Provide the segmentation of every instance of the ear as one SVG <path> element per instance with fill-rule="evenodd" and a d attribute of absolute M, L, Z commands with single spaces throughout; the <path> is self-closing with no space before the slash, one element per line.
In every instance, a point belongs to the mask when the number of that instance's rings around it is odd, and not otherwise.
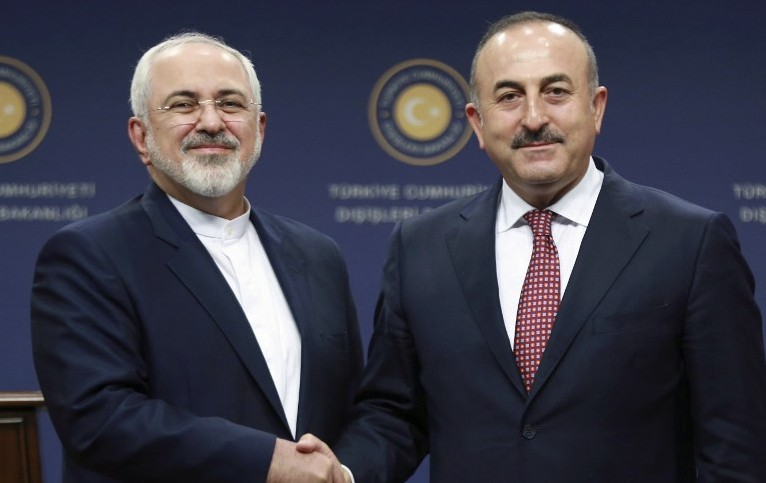
<path fill-rule="evenodd" d="M 151 162 L 146 144 L 146 138 L 147 134 L 146 127 L 142 121 L 137 117 L 134 116 L 129 119 L 128 126 L 128 135 L 142 163 L 146 166 L 151 165 Z"/>
<path fill-rule="evenodd" d="M 261 136 L 261 141 L 262 143 L 265 137 L 265 133 L 267 117 L 265 113 L 263 112 L 259 112 L 258 119 L 258 128 L 260 132 Z"/>
<path fill-rule="evenodd" d="M 483 121 L 481 117 L 481 114 L 477 106 L 473 103 L 468 103 L 465 108 L 465 112 L 468 118 L 468 120 L 478 140 L 480 149 L 484 150 L 483 134 L 482 130 L 483 126 Z"/>
<path fill-rule="evenodd" d="M 595 129 L 596 134 L 600 134 L 602 121 L 604 116 L 608 97 L 606 87 L 601 86 L 596 89 L 596 91 L 592 101 L 592 109 L 594 117 Z"/>

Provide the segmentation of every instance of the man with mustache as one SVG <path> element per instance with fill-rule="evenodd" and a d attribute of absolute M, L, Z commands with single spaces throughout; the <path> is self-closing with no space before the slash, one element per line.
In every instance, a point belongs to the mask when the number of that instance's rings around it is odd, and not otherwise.
<path fill-rule="evenodd" d="M 64 482 L 229 482 L 342 481 L 344 474 L 332 455 L 298 453 L 295 441 L 308 433 L 333 443 L 346 419 L 361 371 L 362 353 L 357 321 L 344 261 L 335 242 L 308 227 L 251 206 L 245 195 L 246 178 L 259 156 L 266 122 L 258 79 L 249 58 L 217 39 L 200 33 L 188 33 L 169 38 L 146 52 L 136 66 L 131 89 L 132 116 L 128 123 L 129 136 L 152 181 L 146 192 L 118 208 L 61 229 L 44 245 L 36 267 L 32 298 L 32 324 L 35 365 L 52 421 L 64 446 Z"/>
<path fill-rule="evenodd" d="M 431 482 L 616 483 L 766 482 L 766 379 L 761 316 L 754 300 L 752 275 L 742 255 L 729 218 L 653 189 L 633 184 L 620 177 L 605 160 L 591 155 L 606 108 L 607 90 L 599 85 L 595 54 L 578 27 L 564 18 L 526 11 L 492 24 L 476 49 L 471 75 L 472 99 L 465 109 L 480 145 L 503 176 L 492 189 L 403 222 L 393 230 L 366 368 L 351 424 L 334 449 L 339 458 L 362 483 L 404 482 L 429 452 Z"/>

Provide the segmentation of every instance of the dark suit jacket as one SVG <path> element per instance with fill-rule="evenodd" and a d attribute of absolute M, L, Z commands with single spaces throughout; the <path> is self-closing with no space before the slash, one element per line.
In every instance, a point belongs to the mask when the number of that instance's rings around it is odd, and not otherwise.
<path fill-rule="evenodd" d="M 727 218 L 661 192 L 626 182 L 599 159 L 595 161 L 606 176 L 530 395 L 525 392 L 501 315 L 495 264 L 495 219 L 501 184 L 475 197 L 458 201 L 404 222 L 393 232 L 367 365 L 353 423 L 336 447 L 338 458 L 353 470 L 358 483 L 403 481 L 430 450 L 431 482 L 612 483 L 717 482 L 766 482 L 766 380 L 761 317 L 754 301 L 752 275 L 742 257 L 734 229 Z"/>
<path fill-rule="evenodd" d="M 273 381 L 252 330 L 238 302 L 207 251 L 162 191 L 153 184 L 145 194 L 118 208 L 63 228 L 47 242 L 38 259 L 32 295 L 32 330 L 35 365 L 51 418 L 64 446 L 64 481 L 69 482 L 224 482 L 265 481 L 276 437 L 292 439 Z M 307 226 L 254 209 L 250 215 L 285 295 L 301 335 L 302 349 L 298 435 L 310 432 L 327 441 L 335 441 L 348 412 L 361 371 L 362 353 L 357 321 L 344 262 L 335 243 Z"/>

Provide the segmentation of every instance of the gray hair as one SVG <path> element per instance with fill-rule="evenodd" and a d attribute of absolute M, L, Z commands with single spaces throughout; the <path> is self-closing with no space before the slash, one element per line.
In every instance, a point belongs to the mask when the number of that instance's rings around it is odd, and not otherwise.
<path fill-rule="evenodd" d="M 191 44 L 206 44 L 215 46 L 229 53 L 239 60 L 247 76 L 250 85 L 252 96 L 252 101 L 261 104 L 261 90 L 260 83 L 251 60 L 241 52 L 229 46 L 220 38 L 197 32 L 184 32 L 170 37 L 146 51 L 137 63 L 131 84 L 130 97 L 131 108 L 134 116 L 143 116 L 149 108 L 148 103 L 151 93 L 151 76 L 152 64 L 156 56 L 163 51 L 182 45 Z"/>
<path fill-rule="evenodd" d="M 587 39 L 578 25 L 568 19 L 551 14 L 531 11 L 527 11 L 506 16 L 490 25 L 476 48 L 471 67 L 470 80 L 471 101 L 478 106 L 478 90 L 476 76 L 477 63 L 479 55 L 491 38 L 500 33 L 522 24 L 540 22 L 548 22 L 560 25 L 571 31 L 583 42 L 588 60 L 588 79 L 591 95 L 595 94 L 596 89 L 599 85 L 598 74 L 598 68 L 595 54 Z"/>

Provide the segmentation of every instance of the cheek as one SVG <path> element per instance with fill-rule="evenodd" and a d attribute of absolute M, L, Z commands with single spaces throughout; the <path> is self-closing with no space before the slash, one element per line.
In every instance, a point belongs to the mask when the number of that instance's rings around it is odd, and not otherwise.
<path fill-rule="evenodd" d="M 160 140 L 157 144 L 158 149 L 167 155 L 174 155 L 182 152 L 181 144 L 182 144 L 184 138 L 167 138 L 167 137 Z"/>
<path fill-rule="evenodd" d="M 162 146 L 166 149 L 170 148 L 171 149 L 179 150 L 182 143 L 189 137 L 194 135 L 194 131 L 193 126 L 185 125 L 177 125 L 163 131 L 154 133 L 158 145 Z"/>
<path fill-rule="evenodd" d="M 504 111 L 501 110 L 493 112 L 491 116 L 485 121 L 485 131 L 487 134 L 497 138 L 509 138 L 513 136 L 516 131 L 520 128 L 521 123 L 518 115 L 514 112 Z"/>
<path fill-rule="evenodd" d="M 226 124 L 229 132 L 228 135 L 234 137 L 244 144 L 245 140 L 254 138 L 254 129 L 251 125 L 247 123 L 237 122 L 231 122 Z"/>
<path fill-rule="evenodd" d="M 249 152 L 253 150 L 256 143 L 261 137 L 258 132 L 257 127 L 253 126 L 254 127 L 248 127 L 245 129 L 241 129 L 237 131 L 232 131 L 239 141 L 241 145 L 241 149 Z"/>
<path fill-rule="evenodd" d="M 573 134 L 581 135 L 592 132 L 594 128 L 594 113 L 586 106 L 578 109 L 563 112 L 556 119 L 560 129 L 568 131 Z"/>

